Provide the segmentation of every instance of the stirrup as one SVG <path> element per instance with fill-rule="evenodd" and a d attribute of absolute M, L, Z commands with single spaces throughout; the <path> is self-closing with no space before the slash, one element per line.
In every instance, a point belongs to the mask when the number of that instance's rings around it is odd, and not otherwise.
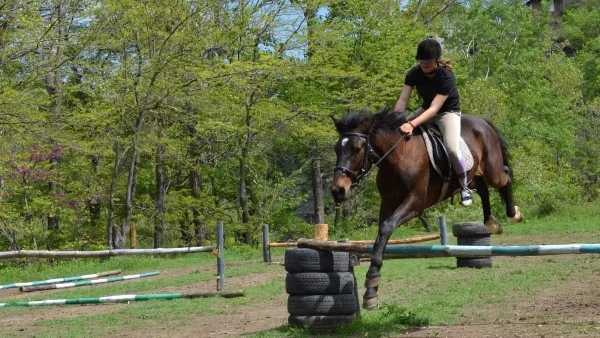
<path fill-rule="evenodd" d="M 461 204 L 466 207 L 470 206 L 471 205 L 473 201 L 473 197 L 472 195 L 473 191 L 469 189 L 465 189 L 460 192 L 461 200 Z"/>

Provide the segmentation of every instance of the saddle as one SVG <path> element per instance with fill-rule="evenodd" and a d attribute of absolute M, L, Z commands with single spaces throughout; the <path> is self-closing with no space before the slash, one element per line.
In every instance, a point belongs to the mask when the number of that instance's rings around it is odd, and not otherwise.
<path fill-rule="evenodd" d="M 444 182 L 450 181 L 454 174 L 454 173 L 447 150 L 444 145 L 441 133 L 435 125 L 426 123 L 426 124 L 418 126 L 420 130 L 425 143 L 430 161 L 433 167 L 442 178 Z M 473 166 L 474 162 L 472 154 L 468 146 L 462 137 L 461 137 L 459 141 L 460 150 L 466 160 L 466 171 L 470 170 Z"/>

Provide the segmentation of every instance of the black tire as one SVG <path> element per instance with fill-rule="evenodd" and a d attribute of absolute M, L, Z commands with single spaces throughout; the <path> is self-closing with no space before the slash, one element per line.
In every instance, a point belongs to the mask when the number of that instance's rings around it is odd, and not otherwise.
<path fill-rule="evenodd" d="M 492 261 L 491 257 L 486 257 L 468 258 L 460 257 L 462 258 L 457 258 L 457 267 L 460 268 L 466 267 L 473 268 L 479 268 L 477 269 L 483 268 L 492 267 Z"/>
<path fill-rule="evenodd" d="M 290 315 L 288 318 L 288 324 L 292 326 L 298 326 L 307 327 L 310 331 L 315 332 L 325 332 L 337 330 L 340 327 L 352 323 L 355 319 L 355 315 L 342 315 L 320 316 L 308 316 Z"/>
<path fill-rule="evenodd" d="M 284 265 L 287 272 L 295 273 L 306 272 L 350 272 L 350 267 L 349 252 L 335 252 L 318 250 L 306 248 L 290 248 L 285 251 L 285 258 Z"/>
<path fill-rule="evenodd" d="M 354 275 L 350 272 L 305 272 L 303 273 L 288 273 L 286 277 L 286 292 L 290 295 L 305 295 L 328 294 L 350 294 L 354 292 Z"/>
<path fill-rule="evenodd" d="M 491 244 L 491 240 L 490 236 L 485 236 L 481 237 L 458 237 L 457 239 L 457 243 L 458 245 L 471 246 L 490 246 Z"/>
<path fill-rule="evenodd" d="M 457 223 L 452 226 L 452 232 L 454 236 L 459 238 L 462 237 L 478 237 L 489 236 L 493 233 L 481 222 L 465 222 L 463 223 Z"/>
<path fill-rule="evenodd" d="M 355 314 L 357 318 L 360 318 L 361 316 L 360 309 L 361 309 L 359 296 L 358 295 L 358 285 L 356 277 L 353 272 L 354 278 L 354 292 L 356 308 L 356 312 Z"/>
<path fill-rule="evenodd" d="M 288 313 L 292 315 L 307 316 L 336 315 L 354 315 L 356 311 L 356 296 L 353 294 L 340 294 L 338 295 L 290 295 L 288 298 Z"/>

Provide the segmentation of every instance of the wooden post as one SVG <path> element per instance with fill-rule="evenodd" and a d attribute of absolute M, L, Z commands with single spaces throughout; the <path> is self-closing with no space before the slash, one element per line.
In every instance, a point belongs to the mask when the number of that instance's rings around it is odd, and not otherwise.
<path fill-rule="evenodd" d="M 269 225 L 267 224 L 263 224 L 263 243 L 262 241 L 263 247 L 263 262 L 267 263 L 271 263 L 271 255 L 269 243 Z"/>
<path fill-rule="evenodd" d="M 315 236 L 314 236 L 316 240 L 327 241 L 328 241 L 328 224 L 315 224 Z"/>
<path fill-rule="evenodd" d="M 134 249 L 137 248 L 137 226 L 135 221 L 134 219 L 131 223 L 130 234 L 130 248 Z"/>
<path fill-rule="evenodd" d="M 225 281 L 224 272 L 224 235 L 223 222 L 219 221 L 217 224 L 217 270 L 218 274 L 217 281 L 217 291 L 222 291 L 224 288 L 224 279 Z"/>

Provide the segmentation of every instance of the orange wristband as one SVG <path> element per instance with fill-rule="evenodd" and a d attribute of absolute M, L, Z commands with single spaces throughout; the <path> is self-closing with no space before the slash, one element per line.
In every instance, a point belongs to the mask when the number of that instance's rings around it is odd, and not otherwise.
<path fill-rule="evenodd" d="M 413 129 L 416 128 L 410 121 L 408 123 Z"/>

